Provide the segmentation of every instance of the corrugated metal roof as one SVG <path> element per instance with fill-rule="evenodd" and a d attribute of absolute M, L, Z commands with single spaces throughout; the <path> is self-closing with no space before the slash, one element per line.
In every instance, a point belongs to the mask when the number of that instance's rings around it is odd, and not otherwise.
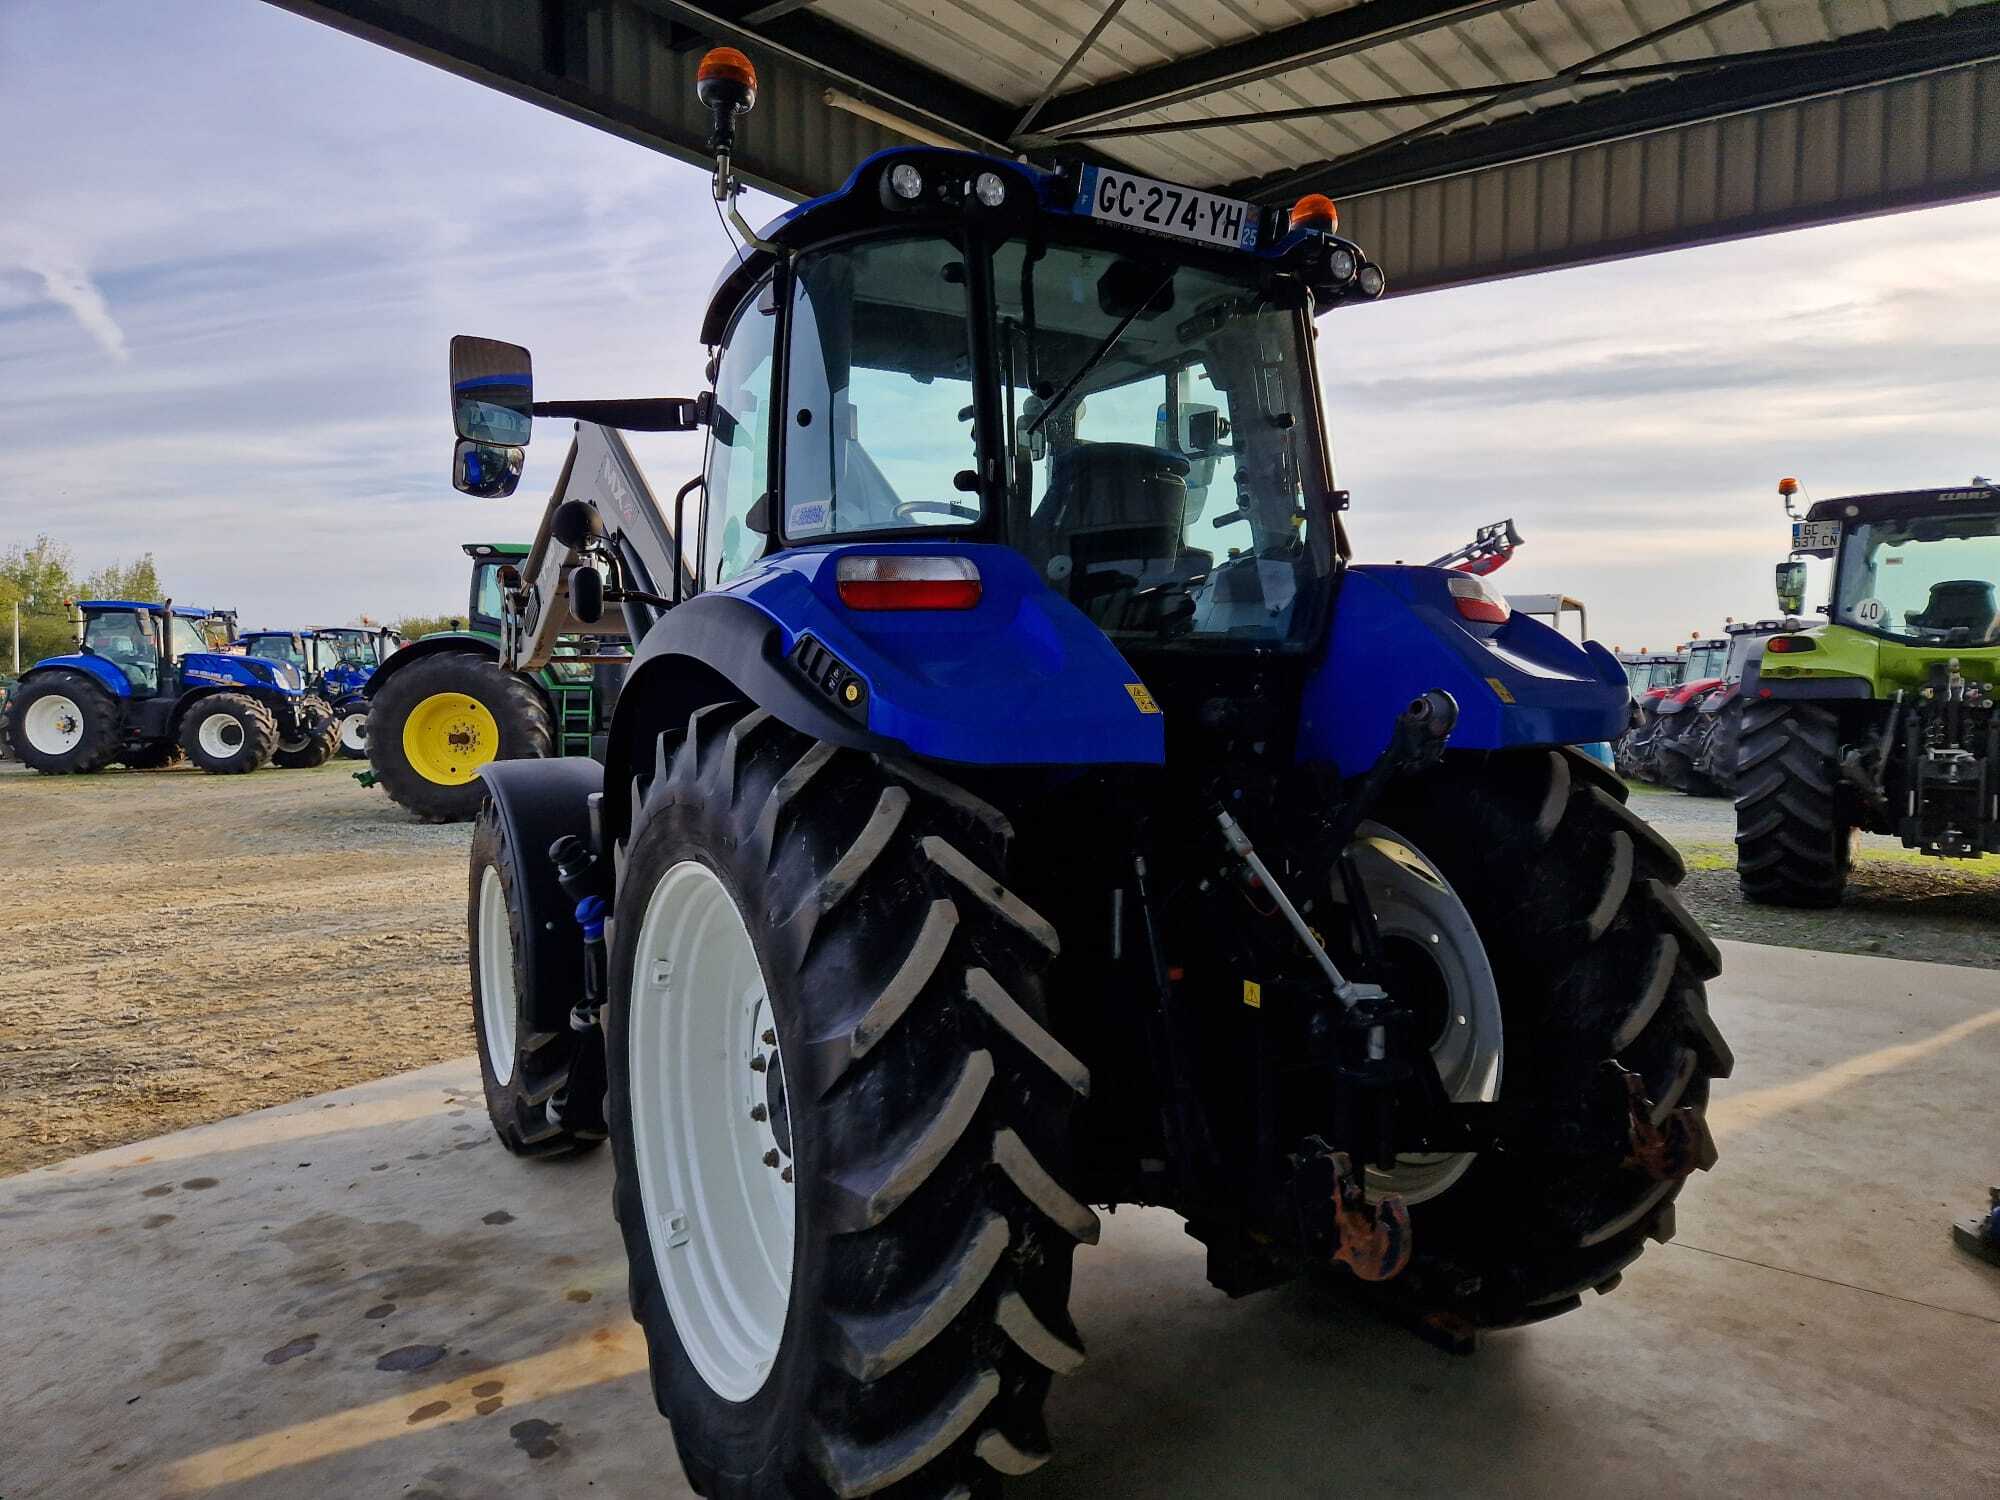
<path fill-rule="evenodd" d="M 805 196 L 835 186 L 859 157 L 917 130 L 1044 159 L 1081 156 L 1280 204 L 1313 189 L 1342 198 L 1349 228 L 1382 225 L 1393 285 L 1430 284 L 1999 189 L 1982 112 L 1987 60 L 2000 58 L 2000 0 L 703 0 L 274 0 L 299 11 L 682 156 L 699 160 L 707 125 L 691 89 L 695 59 L 714 40 L 745 47 L 763 75 L 762 99 L 743 135 L 742 168 L 758 183 Z"/>

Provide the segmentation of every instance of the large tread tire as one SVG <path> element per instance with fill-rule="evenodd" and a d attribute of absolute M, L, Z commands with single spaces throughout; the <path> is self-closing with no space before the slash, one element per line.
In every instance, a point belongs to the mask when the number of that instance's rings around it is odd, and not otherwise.
<path fill-rule="evenodd" d="M 1086 1071 L 1044 1028 L 1043 974 L 1058 949 L 1055 931 L 1000 883 L 1010 829 L 997 810 L 928 771 L 802 737 L 762 711 L 731 703 L 699 710 L 634 783 L 631 837 L 620 845 L 607 1052 L 616 1206 L 629 1255 L 632 1308 L 648 1340 L 655 1394 L 696 1492 L 726 1498 L 983 1495 L 1049 1456 L 1041 1408 L 1053 1374 L 1075 1368 L 1083 1352 L 1067 1309 L 1073 1247 L 1097 1238 L 1096 1216 L 1067 1190 L 1071 1111 L 1089 1087 Z M 726 1402 L 704 1382 L 678 1337 L 657 1271 L 635 1158 L 632 1094 L 659 1081 L 633 1078 L 628 1057 L 638 935 L 653 890 L 684 860 L 704 863 L 731 892 L 763 969 L 784 1062 L 798 1199 L 790 1305 L 771 1373 L 748 1401 Z"/>
<path fill-rule="evenodd" d="M 468 896 L 468 934 L 474 1031 L 489 1117 L 502 1144 L 516 1156 L 533 1157 L 583 1153 L 602 1142 L 601 1099 L 571 1109 L 569 1122 L 553 1117 L 548 1105 L 566 1090 L 581 1046 L 602 1044 L 600 1036 L 581 1034 L 566 1025 L 556 1030 L 536 1030 L 522 1023 L 531 980 L 526 968 L 524 934 L 528 920 L 515 852 L 489 799 L 474 822 Z M 486 996 L 492 983 L 482 922 L 482 899 L 490 870 L 504 908 L 505 941 L 491 952 L 493 963 L 506 965 L 514 998 L 510 1042 L 489 1026 Z M 495 1058 L 500 1051 L 508 1054 L 508 1075 L 502 1080 Z M 567 1006 L 583 999 L 580 994 L 563 998 Z"/>
<path fill-rule="evenodd" d="M 123 748 L 117 757 L 117 762 L 133 770 L 145 771 L 167 769 L 181 764 L 185 759 L 185 753 L 180 744 L 172 740 L 159 740 L 141 746 Z"/>
<path fill-rule="evenodd" d="M 1832 710 L 1810 702 L 1761 700 L 1745 704 L 1739 745 L 1736 808 L 1737 873 L 1744 898 L 1751 903 L 1808 908 L 1834 907 L 1842 900 L 1851 863 L 1854 835 L 1840 809 L 1838 760 L 1840 749 L 1838 722 Z"/>
<path fill-rule="evenodd" d="M 178 741 L 187 758 L 199 769 L 209 774 L 246 774 L 268 766 L 279 742 L 274 715 L 264 704 L 244 694 L 220 693 L 198 699 L 183 715 L 178 732 Z M 202 725 L 223 717 L 233 718 L 242 729 L 238 744 L 226 753 L 205 750 L 201 742 Z"/>
<path fill-rule="evenodd" d="M 404 746 L 404 729 L 414 709 L 437 694 L 460 694 L 478 701 L 492 717 L 500 735 L 496 760 L 547 757 L 554 753 L 554 736 L 549 706 L 533 682 L 477 652 L 447 651 L 423 658 L 391 674 L 371 700 L 367 756 L 380 783 L 389 797 L 427 823 L 467 822 L 477 816 L 485 796 L 484 784 L 475 773 L 462 782 L 448 784 L 430 779 L 412 764 Z"/>
<path fill-rule="evenodd" d="M 1499 753 L 1443 766 L 1396 793 L 1379 816 L 1435 862 L 1472 915 L 1498 984 L 1505 1043 L 1501 1096 L 1554 1123 L 1572 1115 L 1608 1058 L 1642 1077 L 1656 1123 L 1683 1106 L 1695 1112 L 1704 1168 L 1713 1161 L 1703 1116 L 1712 1079 L 1728 1076 L 1734 1060 L 1709 1013 L 1704 983 L 1721 968 L 1717 948 L 1673 894 L 1686 870 L 1676 850 L 1625 805 L 1626 788 L 1601 764 L 1568 748 Z M 1523 1151 L 1482 1152 L 1458 1185 L 1411 1210 L 1415 1259 L 1409 1271 L 1383 1289 L 1428 1311 L 1443 1308 L 1481 1328 L 1516 1326 L 1568 1311 L 1592 1288 L 1606 1292 L 1647 1243 L 1672 1237 L 1678 1182 L 1657 1180 L 1614 1154 L 1592 1157 Z"/>
<path fill-rule="evenodd" d="M 121 745 L 122 716 L 116 700 L 97 683 L 80 673 L 36 677 L 18 685 L 11 695 L 5 718 L 6 737 L 15 757 L 42 774 L 89 774 L 102 770 L 116 759 Z M 26 718 L 34 703 L 58 694 L 74 704 L 82 716 L 81 735 L 75 746 L 58 753 L 37 749 L 28 741 Z"/>
<path fill-rule="evenodd" d="M 332 759 L 338 744 L 339 727 L 326 700 L 308 694 L 294 709 L 303 731 L 296 741 L 282 741 L 272 757 L 274 765 L 289 769 L 310 769 L 323 765 Z"/>

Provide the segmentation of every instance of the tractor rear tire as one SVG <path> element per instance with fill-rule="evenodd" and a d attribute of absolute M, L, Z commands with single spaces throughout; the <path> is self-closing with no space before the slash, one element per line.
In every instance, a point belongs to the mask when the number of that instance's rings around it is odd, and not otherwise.
<path fill-rule="evenodd" d="M 1572 749 L 1503 752 L 1425 774 L 1391 799 L 1379 816 L 1438 866 L 1473 920 L 1497 985 L 1505 1048 L 1499 1096 L 1561 1132 L 1609 1059 L 1642 1079 L 1656 1125 L 1677 1109 L 1692 1109 L 1699 1167 L 1713 1162 L 1704 1116 L 1711 1079 L 1729 1076 L 1734 1059 L 1708 1012 L 1705 984 L 1720 968 L 1717 948 L 1673 895 L 1686 870 L 1677 852 L 1625 805 L 1626 789 L 1600 764 Z M 1621 1152 L 1568 1155 L 1519 1150 L 1481 1152 L 1453 1187 L 1410 1208 L 1415 1259 L 1407 1272 L 1381 1289 L 1420 1310 L 1445 1309 L 1477 1327 L 1497 1328 L 1539 1321 L 1576 1308 L 1584 1290 L 1608 1291 L 1646 1244 L 1671 1238 L 1679 1180 L 1662 1180 L 1630 1165 Z"/>
<path fill-rule="evenodd" d="M 1839 806 L 1839 730 L 1833 710 L 1809 702 L 1757 700 L 1744 706 L 1738 761 L 1736 808 L 1737 869 L 1743 897 L 1751 903 L 1824 909 L 1838 905 L 1844 896 L 1856 835 Z"/>
<path fill-rule="evenodd" d="M 133 748 L 122 749 L 117 758 L 118 762 L 131 769 L 143 771 L 166 769 L 181 764 L 186 756 L 180 744 L 172 740 L 158 740 Z"/>
<path fill-rule="evenodd" d="M 476 652 L 448 651 L 418 660 L 392 673 L 371 701 L 367 756 L 386 794 L 426 823 L 468 822 L 478 814 L 486 793 L 477 768 L 493 760 L 546 757 L 555 751 L 549 705 L 531 680 Z"/>
<path fill-rule="evenodd" d="M 116 758 L 121 742 L 122 717 L 116 700 L 94 681 L 79 673 L 37 677 L 15 687 L 4 718 L 7 738 L 17 758 L 43 775 L 97 773 Z"/>
<path fill-rule="evenodd" d="M 1049 1456 L 1041 1408 L 1051 1379 L 1083 1358 L 1067 1307 L 1074 1244 L 1096 1240 L 1097 1217 L 1067 1189 L 1070 1117 L 1089 1075 L 1044 1027 L 1043 974 L 1058 948 L 1054 929 L 1001 884 L 1010 827 L 994 808 L 927 770 L 808 739 L 761 711 L 730 703 L 698 710 L 634 780 L 631 836 L 621 843 L 607 1048 L 616 1209 L 628 1252 L 632 1309 L 647 1338 L 655 1393 L 696 1493 L 735 1500 L 871 1495 L 983 1495 Z M 742 1286 L 759 1300 L 713 1302 Z M 755 1309 L 734 1322 L 714 1307 Z"/>
<path fill-rule="evenodd" d="M 474 1029 L 489 1117 L 502 1144 L 516 1156 L 535 1157 L 587 1151 L 604 1140 L 602 1097 L 571 1103 L 566 1120 L 548 1108 L 568 1088 L 580 1047 L 602 1045 L 599 1035 L 582 1035 L 565 1024 L 555 1030 L 535 1030 L 522 1023 L 532 979 L 525 965 L 527 909 L 521 895 L 518 859 L 489 800 L 475 822 L 471 848 L 468 923 Z M 583 999 L 581 993 L 561 998 L 570 1005 Z"/>
<path fill-rule="evenodd" d="M 212 774 L 246 774 L 268 766 L 279 742 L 274 715 L 264 704 L 244 694 L 218 693 L 198 699 L 184 714 L 177 734 L 182 751 L 200 770 Z"/>
<path fill-rule="evenodd" d="M 339 727 L 328 704 L 317 696 L 307 695 L 295 708 L 300 731 L 296 738 L 281 739 L 273 757 L 273 764 L 286 769 L 311 769 L 324 764 L 333 757 L 338 741 Z"/>

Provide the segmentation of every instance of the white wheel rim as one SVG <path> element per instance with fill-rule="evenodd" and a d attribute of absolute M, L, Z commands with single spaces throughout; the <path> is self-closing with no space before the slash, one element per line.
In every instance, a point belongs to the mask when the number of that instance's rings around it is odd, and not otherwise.
<path fill-rule="evenodd" d="M 676 1332 L 700 1376 L 720 1398 L 741 1403 L 761 1390 L 778 1355 L 790 1301 L 796 1220 L 783 1063 L 775 1038 L 766 985 L 748 931 L 726 887 L 708 866 L 688 860 L 668 870 L 650 895 L 637 940 L 629 1005 L 628 1054 L 633 1140 L 645 1228 Z"/>
<path fill-rule="evenodd" d="M 477 942 L 480 1000 L 487 1063 L 496 1082 L 503 1086 L 511 1082 L 516 1054 L 516 1022 L 518 1007 L 511 928 L 504 890 L 496 867 L 488 865 L 483 872 L 478 907 Z"/>
<path fill-rule="evenodd" d="M 83 738 L 83 716 L 78 704 L 68 696 L 52 694 L 30 703 L 23 717 L 23 730 L 29 745 L 39 753 L 47 755 L 62 755 L 74 750 Z"/>
<path fill-rule="evenodd" d="M 1496 981 L 1469 912 L 1436 867 L 1404 839 L 1380 825 L 1363 824 L 1355 855 L 1384 946 L 1391 956 L 1423 954 L 1438 989 L 1431 999 L 1438 1007 L 1439 1028 L 1431 1040 L 1430 1053 L 1448 1097 L 1455 1102 L 1491 1102 L 1499 1097 L 1505 1043 Z M 1400 1154 L 1393 1169 L 1368 1168 L 1367 1184 L 1371 1197 L 1394 1191 L 1413 1204 L 1437 1197 L 1452 1187 L 1472 1165 L 1475 1153 Z M 1335 901 L 1345 903 L 1337 875 L 1332 886 Z"/>
<path fill-rule="evenodd" d="M 197 741 L 203 752 L 212 758 L 225 759 L 239 752 L 245 743 L 244 725 L 230 712 L 218 712 L 202 720 L 197 731 Z"/>
<path fill-rule="evenodd" d="M 363 751 L 366 746 L 366 734 L 367 714 L 363 712 L 348 715 L 342 719 L 339 732 L 340 742 L 343 748 L 352 751 Z"/>

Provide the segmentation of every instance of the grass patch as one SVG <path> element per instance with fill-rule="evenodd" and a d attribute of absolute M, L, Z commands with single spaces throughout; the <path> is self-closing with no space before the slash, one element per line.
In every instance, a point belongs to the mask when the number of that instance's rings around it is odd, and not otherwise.
<path fill-rule="evenodd" d="M 1978 881 L 2000 881 L 2000 855 L 1985 855 L 1969 860 L 1946 860 L 1904 848 L 1881 848 L 1865 846 L 1859 852 L 1856 863 L 1864 865 L 1901 866 Z M 1713 842 L 1692 842 L 1679 847 L 1690 871 L 1734 871 L 1737 854 L 1733 845 Z"/>

